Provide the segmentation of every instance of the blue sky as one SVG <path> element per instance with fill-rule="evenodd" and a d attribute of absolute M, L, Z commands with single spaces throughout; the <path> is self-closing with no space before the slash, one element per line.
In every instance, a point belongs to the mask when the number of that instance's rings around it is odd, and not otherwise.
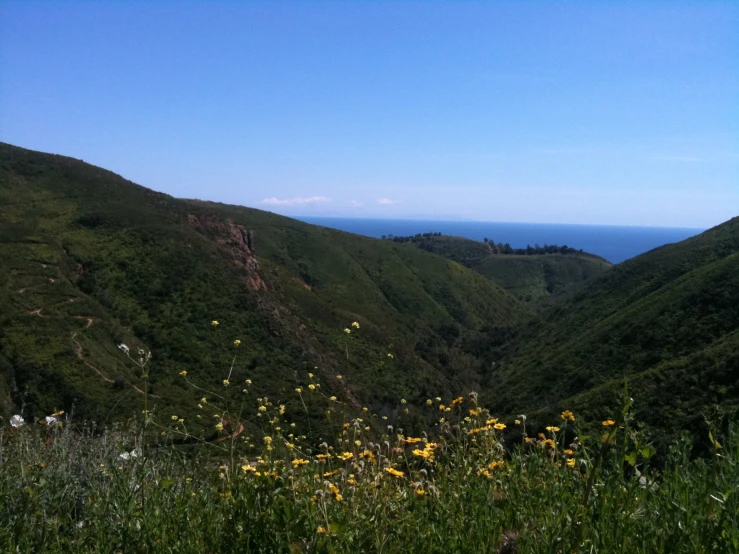
<path fill-rule="evenodd" d="M 173 194 L 252 206 L 287 214 L 363 217 L 455 218 L 498 221 L 708 227 L 739 214 L 739 9 L 736 2 L 435 2 L 56 2 L 2 0 L 0 4 L 0 140 L 33 149 L 69 155 L 112 170 L 147 187 Z"/>

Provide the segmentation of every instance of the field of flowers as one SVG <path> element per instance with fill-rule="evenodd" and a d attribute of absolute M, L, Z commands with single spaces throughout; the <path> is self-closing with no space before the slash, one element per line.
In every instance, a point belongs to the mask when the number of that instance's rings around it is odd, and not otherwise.
<path fill-rule="evenodd" d="M 367 410 L 332 423 L 332 437 L 315 441 L 286 416 L 285 402 L 303 403 L 305 395 L 322 394 L 317 376 L 306 371 L 290 399 L 257 398 L 233 411 L 219 403 L 219 394 L 204 392 L 198 408 L 220 435 L 208 440 L 188 431 L 186 422 L 175 414 L 160 422 L 146 408 L 141 419 L 105 428 L 79 424 L 59 411 L 38 422 L 27 422 L 19 415 L 2 424 L 0 439 L 0 550 L 10 552 L 288 552 L 399 552 L 666 553 L 739 552 L 739 442 L 736 428 L 710 434 L 712 458 L 691 459 L 688 439 L 662 454 L 659 467 L 651 467 L 656 452 L 631 420 L 629 395 L 625 394 L 623 408 L 606 420 L 585 425 L 567 409 L 545 429 L 528 429 L 526 415 L 501 421 L 478 404 L 476 393 L 456 398 L 430 397 L 423 407 L 434 420 L 425 432 L 412 435 L 403 429 L 403 400 L 393 421 L 384 421 Z M 340 406 L 343 400 L 332 396 L 324 400 Z M 138 360 L 146 370 L 148 354 Z M 228 373 L 223 386 L 233 386 Z"/>

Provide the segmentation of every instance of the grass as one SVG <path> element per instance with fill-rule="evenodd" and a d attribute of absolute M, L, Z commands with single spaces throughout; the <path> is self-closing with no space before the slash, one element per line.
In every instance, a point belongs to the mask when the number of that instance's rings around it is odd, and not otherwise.
<path fill-rule="evenodd" d="M 301 387 L 285 403 L 263 397 L 238 408 L 241 416 L 260 420 L 259 430 L 248 436 L 223 435 L 221 442 L 206 442 L 188 434 L 187 422 L 151 416 L 106 428 L 80 427 L 57 413 L 58 423 L 3 428 L 0 445 L 0 548 L 15 552 L 430 552 L 471 552 L 726 553 L 739 551 L 739 437 L 734 427 L 725 438 L 712 434 L 712 459 L 689 459 L 689 442 L 678 442 L 669 449 L 659 470 L 649 465 L 655 453 L 631 418 L 629 399 L 612 420 L 584 425 L 575 414 L 564 412 L 540 433 L 527 427 L 526 419 L 499 421 L 477 405 L 477 396 L 430 399 L 426 408 L 438 423 L 412 436 L 406 428 L 405 403 L 397 406 L 397 416 L 379 426 L 377 414 L 343 420 L 343 398 L 332 399 L 332 435 L 320 443 L 309 441 L 285 414 L 284 403 L 303 404 L 302 397 L 321 394 L 317 376 L 303 374 Z M 201 410 L 217 424 L 227 417 L 222 408 L 206 402 Z"/>

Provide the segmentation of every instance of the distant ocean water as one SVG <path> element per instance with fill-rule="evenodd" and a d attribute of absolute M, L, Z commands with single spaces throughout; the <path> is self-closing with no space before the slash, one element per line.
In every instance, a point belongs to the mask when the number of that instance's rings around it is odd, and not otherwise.
<path fill-rule="evenodd" d="M 305 222 L 376 238 L 389 234 L 405 236 L 428 232 L 440 232 L 444 235 L 460 236 L 475 240 L 482 240 L 486 237 L 496 242 L 509 243 L 516 249 L 536 244 L 565 245 L 598 255 L 613 263 L 618 263 L 665 244 L 677 242 L 700 233 L 705 229 L 681 228 L 611 226 L 550 224 L 508 223 L 461 221 L 436 221 L 388 219 L 363 219 L 320 217 L 296 217 Z"/>

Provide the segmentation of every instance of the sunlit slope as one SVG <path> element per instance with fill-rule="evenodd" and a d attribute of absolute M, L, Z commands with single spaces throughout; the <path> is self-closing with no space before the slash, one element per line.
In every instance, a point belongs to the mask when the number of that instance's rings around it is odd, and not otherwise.
<path fill-rule="evenodd" d="M 248 394 L 273 394 L 292 390 L 309 368 L 323 383 L 322 394 L 308 404 L 311 417 L 322 419 L 329 394 L 342 394 L 352 410 L 366 404 L 379 412 L 402 397 L 414 402 L 439 389 L 462 391 L 479 387 L 485 367 L 478 356 L 485 336 L 481 330 L 515 325 L 530 317 L 528 308 L 498 286 L 468 268 L 414 248 L 314 226 L 262 211 L 212 203 L 181 200 L 140 187 L 110 172 L 70 158 L 33 152 L 0 144 L 0 324 L 0 396 L 5 414 L 23 404 L 30 413 L 72 408 L 88 417 L 109 418 L 131 414 L 143 404 L 143 373 L 116 348 L 119 342 L 152 350 L 149 382 L 160 410 L 194 417 L 197 393 L 177 374 L 184 369 L 195 384 L 237 398 L 247 377 L 254 383 Z M 228 388 L 222 384 L 235 354 L 236 360 Z M 361 325 L 350 334 L 343 333 L 353 320 Z"/>
<path fill-rule="evenodd" d="M 739 217 L 680 243 L 665 246 L 618 265 L 577 294 L 569 303 L 546 312 L 519 336 L 515 352 L 501 365 L 492 382 L 499 394 L 490 399 L 499 409 L 507 411 L 538 409 L 571 403 L 574 397 L 584 406 L 605 416 L 611 406 L 615 390 L 623 388 L 624 377 L 628 377 L 641 417 L 670 429 L 692 427 L 712 405 L 735 405 L 739 387 L 739 361 L 736 350 L 739 325 Z"/>
<path fill-rule="evenodd" d="M 542 302 L 554 295 L 570 292 L 586 281 L 610 269 L 611 264 L 602 258 L 585 253 L 516 255 L 517 254 L 493 254 L 488 244 L 460 237 L 432 236 L 418 239 L 410 243 L 421 249 L 446 257 L 475 270 L 507 290 L 516 297 L 527 302 Z"/>

